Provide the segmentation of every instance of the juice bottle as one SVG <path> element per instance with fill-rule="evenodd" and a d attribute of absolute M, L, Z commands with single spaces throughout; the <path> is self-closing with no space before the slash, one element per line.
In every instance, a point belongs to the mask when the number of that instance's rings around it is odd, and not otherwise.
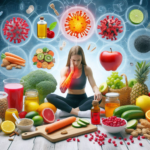
<path fill-rule="evenodd" d="M 110 117 L 113 116 L 113 112 L 116 108 L 120 106 L 120 100 L 118 99 L 119 95 L 119 93 L 108 93 L 106 94 L 105 107 L 105 115 L 106 117 Z"/>
<path fill-rule="evenodd" d="M 8 108 L 16 108 L 20 114 L 21 110 L 22 112 L 23 102 L 23 85 L 21 85 L 25 82 L 23 80 L 12 78 L 7 79 L 3 80 L 4 84 L 4 90 L 8 95 L 7 99 L 8 101 Z"/>
<path fill-rule="evenodd" d="M 5 120 L 7 120 L 11 121 L 15 124 L 16 119 L 14 118 L 12 114 L 15 113 L 16 117 L 19 118 L 18 112 L 17 109 L 13 108 L 10 108 L 6 110 L 5 115 Z"/>
<path fill-rule="evenodd" d="M 27 108 L 29 103 L 32 102 L 37 102 L 39 105 L 39 101 L 38 92 L 36 89 L 31 89 L 33 90 L 27 90 L 25 94 L 24 108 L 24 112 L 25 110 L 27 113 Z"/>
<path fill-rule="evenodd" d="M 44 21 L 44 17 L 40 17 L 40 21 L 37 22 L 37 37 L 43 39 L 47 37 L 47 23 L 48 22 Z"/>
<path fill-rule="evenodd" d="M 91 109 L 91 123 L 96 125 L 99 124 L 100 124 L 100 111 L 99 104 L 97 100 L 93 100 L 92 105 L 93 105 Z"/>

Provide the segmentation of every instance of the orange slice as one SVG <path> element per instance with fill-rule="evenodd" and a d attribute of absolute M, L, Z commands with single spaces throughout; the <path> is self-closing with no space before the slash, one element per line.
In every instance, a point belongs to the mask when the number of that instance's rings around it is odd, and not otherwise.
<path fill-rule="evenodd" d="M 12 133 L 15 129 L 15 124 L 11 121 L 5 120 L 7 121 L 2 122 L 1 127 L 2 131 L 6 134 L 8 134 Z"/>
<path fill-rule="evenodd" d="M 145 115 L 147 120 L 150 122 L 150 110 L 148 110 Z"/>

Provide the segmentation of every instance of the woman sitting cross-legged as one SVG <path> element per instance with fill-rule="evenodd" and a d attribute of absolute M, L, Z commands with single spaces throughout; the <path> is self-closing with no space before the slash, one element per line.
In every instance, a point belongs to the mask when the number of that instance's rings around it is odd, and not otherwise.
<path fill-rule="evenodd" d="M 70 49 L 69 53 L 67 63 L 65 67 L 61 70 L 61 74 L 60 89 L 63 94 L 68 88 L 68 92 L 66 98 L 63 97 L 55 94 L 51 94 L 47 95 L 47 100 L 51 103 L 56 107 L 61 110 L 63 110 L 59 112 L 59 117 L 66 116 L 70 114 L 75 115 L 81 117 L 90 117 L 91 113 L 92 101 L 95 99 L 99 101 L 101 107 L 104 107 L 104 102 L 100 103 L 102 98 L 102 96 L 94 80 L 91 68 L 87 66 L 83 50 L 80 46 L 74 46 Z M 94 94 L 94 96 L 87 97 L 86 93 L 85 92 L 85 87 L 87 78 L 93 90 Z"/>

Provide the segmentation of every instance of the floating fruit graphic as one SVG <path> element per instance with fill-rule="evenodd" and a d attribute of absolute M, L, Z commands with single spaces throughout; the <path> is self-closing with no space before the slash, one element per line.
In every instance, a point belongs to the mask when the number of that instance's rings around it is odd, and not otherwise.
<path fill-rule="evenodd" d="M 39 107 L 37 111 L 38 111 L 38 112 L 40 115 L 42 111 L 46 108 L 51 108 L 54 112 L 55 113 L 57 109 L 54 105 L 48 102 L 44 103 L 42 103 Z"/>
<path fill-rule="evenodd" d="M 46 108 L 44 109 L 43 110 L 41 114 L 40 114 L 44 120 L 45 123 L 53 123 L 55 120 L 55 116 L 54 111 L 50 108 Z"/>
<path fill-rule="evenodd" d="M 130 14 L 129 12 L 129 17 L 130 21 L 134 24 L 139 24 L 143 21 L 144 17 L 144 16 L 142 11 L 138 9 L 133 9 L 135 10 L 131 10 Z"/>
<path fill-rule="evenodd" d="M 110 39 L 113 41 L 113 40 L 117 40 L 117 37 L 115 37 L 119 34 L 117 33 L 121 33 L 123 32 L 122 28 L 124 27 L 122 26 L 121 25 L 121 21 L 117 18 L 115 18 L 115 20 L 113 15 L 112 18 L 109 18 L 109 14 L 104 20 L 100 20 L 100 25 L 97 26 L 97 29 L 100 29 L 101 32 L 99 32 L 99 35 L 102 35 L 102 38 L 106 38 L 107 40 Z"/>
<path fill-rule="evenodd" d="M 146 111 L 150 110 L 150 97 L 146 95 L 142 95 L 144 96 L 138 96 L 140 97 L 136 98 L 136 106 L 142 107 L 141 108 L 144 112 L 148 112 Z"/>
<path fill-rule="evenodd" d="M 5 120 L 7 121 L 2 122 L 1 127 L 2 131 L 6 134 L 9 134 L 13 132 L 14 130 L 15 132 L 15 124 L 11 121 Z"/>

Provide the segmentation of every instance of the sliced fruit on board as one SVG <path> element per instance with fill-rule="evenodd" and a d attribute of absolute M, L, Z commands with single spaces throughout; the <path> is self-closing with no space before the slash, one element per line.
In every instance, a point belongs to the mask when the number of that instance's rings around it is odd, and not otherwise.
<path fill-rule="evenodd" d="M 141 10 L 135 9 L 133 11 L 132 9 L 129 15 L 129 18 L 132 23 L 134 24 L 138 24 L 142 22 L 144 18 L 143 12 Z"/>
<path fill-rule="evenodd" d="M 88 126 L 84 123 L 80 121 L 77 121 L 77 124 L 82 125 L 80 126 L 85 127 Z"/>
<path fill-rule="evenodd" d="M 2 122 L 1 127 L 2 131 L 6 134 L 8 134 L 12 133 L 15 129 L 15 124 L 11 121 L 7 121 L 9 120 Z"/>
<path fill-rule="evenodd" d="M 55 120 L 55 115 L 53 110 L 49 108 L 45 108 L 42 112 L 41 115 L 43 118 L 45 123 L 53 123 Z"/>
<path fill-rule="evenodd" d="M 113 115 L 119 117 L 121 117 L 122 113 L 128 110 L 142 110 L 139 106 L 131 105 L 124 105 L 126 106 L 121 106 L 116 108 L 113 112 Z"/>
<path fill-rule="evenodd" d="M 136 128 L 136 127 L 138 123 L 139 122 L 135 119 L 130 120 L 127 124 L 127 129 L 132 129 Z"/>
<path fill-rule="evenodd" d="M 88 125 L 89 124 L 91 123 L 88 121 L 89 120 L 79 118 L 79 121 L 83 122 L 83 123 Z"/>
<path fill-rule="evenodd" d="M 145 115 L 147 120 L 150 122 L 150 110 L 148 110 Z"/>
<path fill-rule="evenodd" d="M 80 128 L 83 127 L 76 122 L 74 122 L 73 121 L 72 126 L 76 128 Z"/>

